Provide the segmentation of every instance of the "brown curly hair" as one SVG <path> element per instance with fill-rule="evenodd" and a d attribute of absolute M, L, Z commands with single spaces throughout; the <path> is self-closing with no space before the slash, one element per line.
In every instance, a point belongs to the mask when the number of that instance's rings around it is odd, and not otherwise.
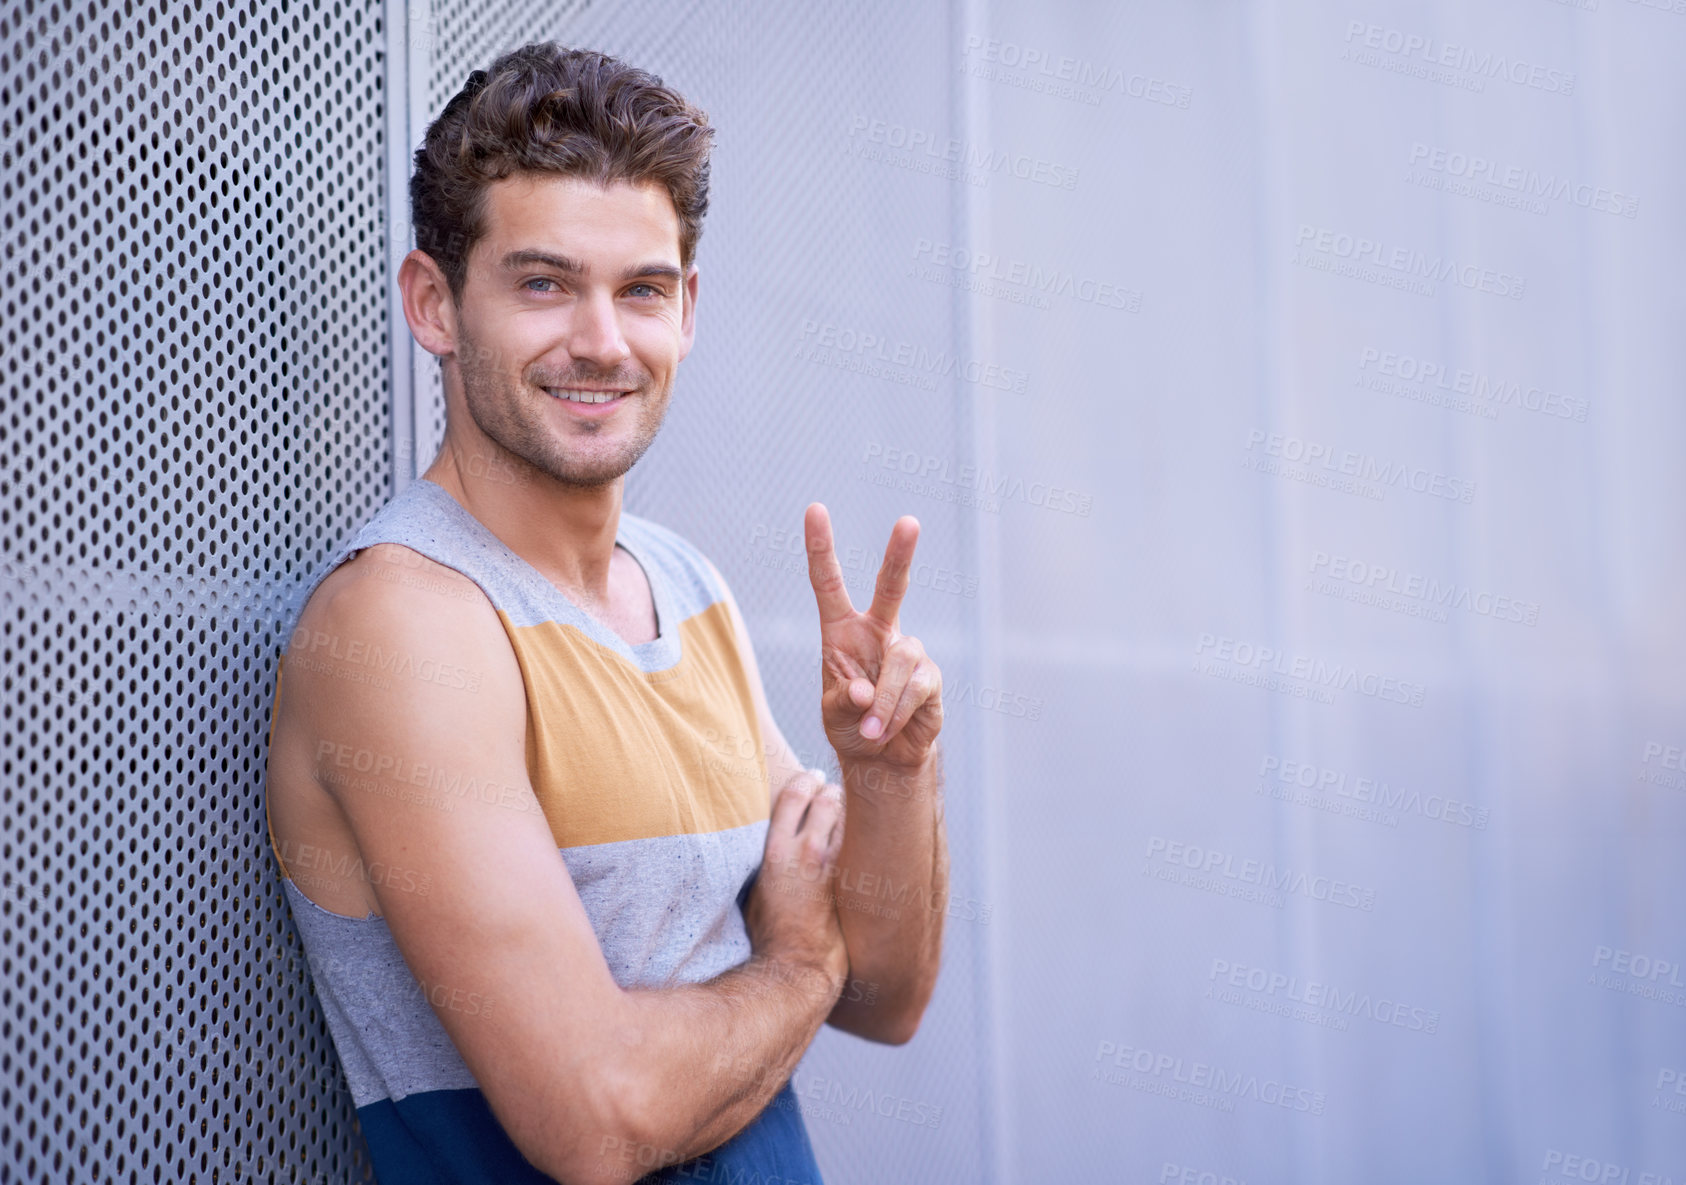
<path fill-rule="evenodd" d="M 486 70 L 476 70 L 428 129 L 410 181 L 411 214 L 418 248 L 432 257 L 444 272 L 454 297 L 461 300 L 469 252 L 483 234 L 483 194 L 490 183 L 518 173 L 533 172 L 582 177 L 601 184 L 657 182 L 667 189 L 678 216 L 682 267 L 691 265 L 708 203 L 709 155 L 713 133 L 705 114 L 651 74 L 596 51 L 567 49 L 555 43 L 532 43 L 502 55 Z"/>

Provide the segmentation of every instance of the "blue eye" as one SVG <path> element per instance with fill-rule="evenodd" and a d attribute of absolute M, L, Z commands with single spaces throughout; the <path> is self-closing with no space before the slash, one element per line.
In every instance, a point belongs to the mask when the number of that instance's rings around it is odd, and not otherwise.
<path fill-rule="evenodd" d="M 555 281 L 551 279 L 542 277 L 538 277 L 525 282 L 525 287 L 535 291 L 548 291 L 553 289 L 539 289 L 532 287 L 535 285 L 555 285 Z"/>

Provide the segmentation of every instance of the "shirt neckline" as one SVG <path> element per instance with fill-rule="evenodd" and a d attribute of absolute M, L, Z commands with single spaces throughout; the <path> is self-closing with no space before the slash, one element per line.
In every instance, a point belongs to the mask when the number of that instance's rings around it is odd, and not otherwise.
<path fill-rule="evenodd" d="M 426 478 L 416 478 L 415 484 L 429 488 L 425 493 L 462 519 L 466 528 L 479 534 L 486 546 L 504 555 L 514 573 L 541 602 L 548 600 L 567 607 L 569 624 L 582 625 L 592 638 L 634 661 L 642 670 L 655 671 L 675 664 L 680 656 L 676 619 L 665 582 L 658 581 L 638 550 L 628 544 L 629 515 L 622 511 L 617 522 L 616 544 L 625 549 L 641 569 L 650 588 L 657 618 L 657 637 L 634 645 L 574 601 L 486 526 L 442 486 Z"/>

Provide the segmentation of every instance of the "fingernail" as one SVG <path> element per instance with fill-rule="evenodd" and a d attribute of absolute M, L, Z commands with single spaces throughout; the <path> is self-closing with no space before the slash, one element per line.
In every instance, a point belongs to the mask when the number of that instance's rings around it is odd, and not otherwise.
<path fill-rule="evenodd" d="M 875 717 L 868 717 L 864 720 L 860 732 L 869 739 L 874 739 L 879 736 L 883 729 L 882 723 Z"/>

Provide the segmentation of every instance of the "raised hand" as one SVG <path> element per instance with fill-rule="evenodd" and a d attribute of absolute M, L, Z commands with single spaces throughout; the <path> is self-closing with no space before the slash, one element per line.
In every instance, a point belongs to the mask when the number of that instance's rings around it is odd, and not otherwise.
<path fill-rule="evenodd" d="M 862 613 L 851 604 L 835 549 L 829 515 L 823 503 L 807 507 L 805 529 L 810 578 L 819 610 L 822 659 L 821 717 L 829 740 L 841 759 L 870 760 L 913 768 L 923 764 L 942 726 L 941 673 L 917 639 L 900 633 L 899 608 L 907 590 L 920 525 L 914 517 L 904 516 L 894 523 L 869 609 Z"/>

